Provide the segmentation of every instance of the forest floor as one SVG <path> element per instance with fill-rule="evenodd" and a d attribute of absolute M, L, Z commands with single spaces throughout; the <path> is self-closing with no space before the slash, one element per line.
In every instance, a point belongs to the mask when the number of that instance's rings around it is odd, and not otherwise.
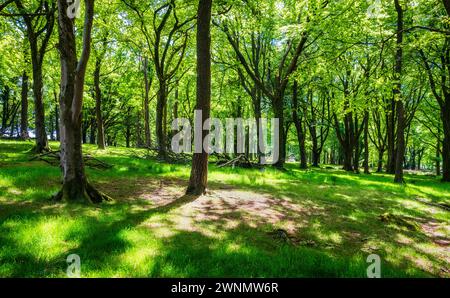
<path fill-rule="evenodd" d="M 65 277 L 68 255 L 77 254 L 81 257 L 81 277 L 366 277 L 367 257 L 371 254 L 378 254 L 382 260 L 382 277 L 436 276 L 450 277 L 450 213 L 447 208 L 450 202 L 450 185 L 441 183 L 435 177 L 423 175 L 407 175 L 407 186 L 392 185 L 392 176 L 383 174 L 361 175 L 346 173 L 338 169 L 323 169 L 301 170 L 294 164 L 287 165 L 287 171 L 283 172 L 268 168 L 264 171 L 248 169 L 220 169 L 212 165 L 210 169 L 208 194 L 199 198 L 183 196 L 191 167 L 184 165 L 171 165 L 136 157 L 137 149 L 111 148 L 102 152 L 89 145 L 85 146 L 85 151 L 115 167 L 105 170 L 87 169 L 88 177 L 98 188 L 115 199 L 99 206 L 56 203 L 48 199 L 60 188 L 60 170 L 42 161 L 30 161 L 31 142 L 0 141 L 0 277 Z"/>

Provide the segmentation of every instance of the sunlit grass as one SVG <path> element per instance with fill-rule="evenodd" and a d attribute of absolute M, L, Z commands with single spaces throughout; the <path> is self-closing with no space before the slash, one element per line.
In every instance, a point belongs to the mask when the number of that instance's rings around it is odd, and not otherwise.
<path fill-rule="evenodd" d="M 87 169 L 88 179 L 117 200 L 97 207 L 51 203 L 48 198 L 60 188 L 60 170 L 43 162 L 29 162 L 31 143 L 0 141 L 0 276 L 53 277 L 65 277 L 66 257 L 73 252 L 81 256 L 83 277 L 301 277 L 366 277 L 366 257 L 373 252 L 379 254 L 383 260 L 383 276 L 448 276 L 449 260 L 448 246 L 442 246 L 450 237 L 450 216 L 448 211 L 422 203 L 418 198 L 437 203 L 449 203 L 450 187 L 431 177 L 406 176 L 407 186 L 392 184 L 392 176 L 383 174 L 361 175 L 346 173 L 340 170 L 300 170 L 296 164 L 288 164 L 285 173 L 268 167 L 264 170 L 220 168 L 210 164 L 210 195 L 167 210 L 159 208 L 181 196 L 189 178 L 190 166 L 165 164 L 151 160 L 139 159 L 134 156 L 136 149 L 112 148 L 102 151 L 91 145 L 84 146 L 85 152 L 115 166 L 107 170 Z M 417 222 L 421 228 L 415 232 L 396 222 L 382 222 L 379 217 L 386 212 Z M 268 234 L 278 228 L 287 229 L 296 239 L 297 243 L 291 244 L 276 240 Z M 51 142 L 52 149 L 59 145 Z"/>

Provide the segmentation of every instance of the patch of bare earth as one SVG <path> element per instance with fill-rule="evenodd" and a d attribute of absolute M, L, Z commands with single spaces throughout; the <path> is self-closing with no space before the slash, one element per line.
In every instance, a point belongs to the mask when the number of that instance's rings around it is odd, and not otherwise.
<path fill-rule="evenodd" d="M 295 234 L 301 228 L 307 226 L 310 217 L 323 213 L 323 208 L 310 202 L 303 204 L 296 203 L 288 197 L 277 197 L 245 190 L 237 189 L 227 185 L 220 185 L 209 190 L 207 194 L 185 204 L 171 211 L 171 216 L 163 223 L 156 219 L 145 222 L 147 226 L 155 228 L 174 229 L 189 231 L 198 231 L 205 232 L 211 226 L 210 232 L 220 227 L 224 229 L 233 229 L 242 224 L 252 228 L 262 228 L 267 225 L 274 226 L 284 229 L 290 234 Z M 183 197 L 187 182 L 179 179 L 165 179 L 161 180 L 144 178 L 135 178 L 131 179 L 122 179 L 113 183 L 100 183 L 99 188 L 107 193 L 112 195 L 116 200 L 138 204 L 139 208 L 152 209 L 166 206 Z"/>

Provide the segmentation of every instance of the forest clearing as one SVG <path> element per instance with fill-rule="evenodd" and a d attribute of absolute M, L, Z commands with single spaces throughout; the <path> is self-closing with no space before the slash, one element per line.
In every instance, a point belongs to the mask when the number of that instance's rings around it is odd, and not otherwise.
<path fill-rule="evenodd" d="M 42 161 L 30 162 L 27 152 L 33 145 L 29 143 L 1 141 L 2 170 L 0 196 L 0 242 L 1 276 L 62 277 L 66 274 L 66 257 L 72 253 L 79 254 L 83 265 L 82 277 L 353 277 L 366 277 L 366 257 L 374 252 L 383 257 L 382 277 L 448 277 L 450 232 L 448 204 L 450 197 L 450 186 L 439 182 L 436 178 L 423 175 L 407 175 L 408 186 L 392 185 L 390 175 L 378 174 L 367 176 L 347 173 L 340 169 L 314 169 L 307 171 L 300 170 L 293 164 L 288 164 L 286 172 L 269 169 L 263 172 L 257 169 L 210 168 L 210 188 L 206 196 L 196 199 L 184 196 L 185 186 L 189 177 L 189 166 L 164 164 L 153 160 L 139 159 L 125 148 L 113 148 L 100 152 L 95 146 L 87 145 L 85 151 L 115 166 L 111 169 L 88 169 L 88 173 L 101 191 L 113 196 L 115 200 L 95 208 L 81 204 L 61 204 L 50 201 L 49 195 L 58 191 L 59 169 Z M 276 234 L 277 229 L 285 231 L 290 238 L 286 240 Z M 396 217 L 392 220 L 382 220 L 385 213 Z M 58 148 L 57 143 L 50 143 L 51 148 Z"/>

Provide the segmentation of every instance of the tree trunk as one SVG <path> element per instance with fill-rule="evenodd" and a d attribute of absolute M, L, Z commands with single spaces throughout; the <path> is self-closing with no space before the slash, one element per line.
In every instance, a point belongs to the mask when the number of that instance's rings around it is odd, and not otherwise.
<path fill-rule="evenodd" d="M 440 130 L 438 125 L 437 141 L 436 154 L 436 175 L 439 176 L 441 175 L 441 166 L 440 162 L 441 156 L 440 157 L 441 152 L 440 141 Z"/>
<path fill-rule="evenodd" d="M 90 123 L 89 128 L 90 126 L 89 133 L 89 144 L 97 144 L 96 136 L 97 126 L 96 128 L 97 118 L 95 117 L 90 117 Z"/>
<path fill-rule="evenodd" d="M 102 111 L 102 95 L 100 85 L 101 60 L 97 58 L 95 65 L 94 76 L 94 80 L 95 98 L 96 104 L 95 108 L 96 114 L 97 139 L 98 149 L 105 150 L 105 144 L 104 129 Z"/>
<path fill-rule="evenodd" d="M 403 167 L 405 147 L 405 143 L 404 128 L 405 124 L 404 107 L 403 102 L 400 98 L 397 102 L 398 125 L 397 126 L 397 153 L 395 169 L 395 177 L 394 181 L 397 183 L 404 183 L 403 172 Z"/>
<path fill-rule="evenodd" d="M 211 39 L 210 32 L 211 14 L 212 0 L 199 0 L 197 26 L 197 107 L 196 109 L 201 111 L 203 119 L 208 119 L 210 115 L 211 87 Z M 187 194 L 197 195 L 201 195 L 206 192 L 208 171 L 208 154 L 202 147 L 202 153 L 194 153 L 191 174 Z M 208 134 L 210 129 L 204 130 L 202 128 L 201 133 L 202 141 Z"/>
<path fill-rule="evenodd" d="M 145 57 L 143 62 L 144 82 L 145 93 L 144 96 L 144 124 L 145 144 L 148 149 L 152 146 L 151 141 L 151 135 L 149 119 L 149 98 L 150 84 L 148 76 L 148 59 L 149 58 Z"/>
<path fill-rule="evenodd" d="M 296 128 L 300 154 L 300 167 L 301 169 L 305 169 L 308 167 L 307 162 L 306 150 L 305 145 L 305 135 L 302 123 L 302 119 L 299 117 L 298 112 L 298 85 L 297 81 L 294 81 L 293 90 L 293 120 Z"/>
<path fill-rule="evenodd" d="M 284 124 L 284 96 L 283 92 L 278 92 L 277 96 L 273 100 L 273 109 L 275 118 L 279 118 L 279 132 L 278 136 L 279 148 L 279 159 L 274 165 L 276 168 L 283 169 L 285 164 L 286 156 L 286 142 Z"/>
<path fill-rule="evenodd" d="M 54 97 L 55 111 L 54 109 L 55 117 L 55 122 L 56 138 L 57 141 L 60 141 L 60 124 L 59 113 L 58 100 L 58 96 L 56 91 L 54 91 Z"/>
<path fill-rule="evenodd" d="M 364 173 L 366 174 L 370 174 L 369 161 L 369 113 L 367 110 L 365 114 L 364 125 L 364 164 L 363 162 L 364 169 Z"/>
<path fill-rule="evenodd" d="M 99 203 L 109 198 L 105 195 L 99 192 L 89 184 L 85 174 L 82 150 L 82 116 L 83 92 L 86 68 L 90 53 L 91 34 L 94 12 L 94 0 L 85 0 L 85 6 L 86 10 L 83 37 L 83 43 L 82 54 L 77 64 L 74 23 L 67 15 L 68 2 L 64 0 L 58 0 L 59 47 L 61 66 L 61 91 L 60 95 L 61 123 L 60 127 L 61 139 L 61 164 L 63 175 L 63 184 L 62 189 L 54 198 L 58 200 L 73 201 L 83 201 L 87 200 L 94 203 Z"/>
<path fill-rule="evenodd" d="M 382 173 L 383 169 L 383 161 L 384 151 L 380 151 L 382 150 L 378 151 L 378 162 L 377 173 Z"/>
<path fill-rule="evenodd" d="M 401 81 L 403 58 L 403 13 L 403 9 L 400 4 L 398 0 L 394 0 L 397 13 L 397 46 L 395 70 L 395 86 L 393 92 L 394 96 L 394 100 L 396 100 L 397 120 L 397 139 L 395 169 L 395 176 L 394 183 L 404 183 L 403 172 L 403 166 L 405 151 L 405 136 L 404 132 L 405 128 L 405 114 L 403 100 L 401 90 Z"/>
<path fill-rule="evenodd" d="M 396 115 L 395 108 L 395 102 L 396 101 L 392 100 L 390 106 L 390 112 L 389 110 L 388 115 L 386 118 L 387 122 L 386 126 L 387 130 L 388 150 L 387 149 L 388 156 L 386 172 L 390 174 L 394 174 L 395 172 L 395 162 L 396 158 L 395 141 L 395 119 Z"/>
<path fill-rule="evenodd" d="M 20 136 L 22 140 L 27 140 L 29 139 L 28 128 L 28 76 L 26 72 L 27 71 L 24 71 L 22 76 L 22 80 L 21 101 L 21 115 Z"/>
<path fill-rule="evenodd" d="M 160 82 L 160 84 L 157 96 L 156 122 L 156 133 L 158 145 L 158 153 L 159 157 L 164 158 L 166 157 L 166 152 L 167 150 L 166 145 L 167 145 L 164 126 L 164 113 L 166 106 L 167 102 L 166 93 L 166 87 L 164 82 Z"/>
<path fill-rule="evenodd" d="M 2 133 L 6 130 L 8 118 L 9 110 L 9 102 L 10 90 L 9 86 L 6 85 L 3 90 L 2 95 L 2 106 L 3 104 L 2 114 L 1 131 Z"/>
<path fill-rule="evenodd" d="M 441 116 L 443 124 L 444 130 L 443 128 L 444 138 L 442 145 L 442 176 L 443 174 L 442 181 L 445 182 L 450 182 L 450 96 L 444 100 L 445 102 L 441 112 Z"/>
<path fill-rule="evenodd" d="M 360 145 L 359 138 L 355 139 L 354 147 L 354 151 L 353 168 L 354 172 L 358 174 L 360 173 L 359 167 L 360 155 Z"/>
<path fill-rule="evenodd" d="M 43 99 L 43 93 L 42 70 L 42 64 L 38 62 L 36 57 L 32 57 L 33 65 L 33 91 L 34 95 L 35 115 L 35 134 L 36 144 L 34 150 L 37 153 L 41 153 L 49 150 L 46 130 L 45 129 L 45 115 Z"/>

